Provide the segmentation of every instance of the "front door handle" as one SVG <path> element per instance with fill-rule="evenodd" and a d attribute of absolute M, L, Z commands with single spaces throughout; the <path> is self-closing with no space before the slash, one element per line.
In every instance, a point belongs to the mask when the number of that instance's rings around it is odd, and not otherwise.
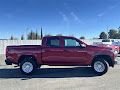
<path fill-rule="evenodd" d="M 70 51 L 68 50 L 62 50 L 65 51 Z"/>
<path fill-rule="evenodd" d="M 51 51 L 49 50 L 43 50 L 46 51 Z"/>

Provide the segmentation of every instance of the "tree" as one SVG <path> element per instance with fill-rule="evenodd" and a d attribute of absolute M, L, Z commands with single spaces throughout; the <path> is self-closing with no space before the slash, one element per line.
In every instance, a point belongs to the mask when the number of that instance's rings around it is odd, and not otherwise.
<path fill-rule="evenodd" d="M 18 38 L 13 38 L 13 36 L 11 36 L 10 40 L 18 40 Z"/>
<path fill-rule="evenodd" d="M 114 36 L 114 39 L 120 39 L 120 33 L 116 33 Z"/>
<path fill-rule="evenodd" d="M 21 38 L 21 40 L 24 40 L 24 35 L 22 35 Z"/>
<path fill-rule="evenodd" d="M 13 36 L 11 36 L 10 40 L 13 40 Z"/>
<path fill-rule="evenodd" d="M 107 36 L 105 32 L 101 32 L 100 36 L 99 34 L 100 39 L 107 39 Z"/>
<path fill-rule="evenodd" d="M 58 34 L 55 36 L 62 36 L 62 34 Z"/>
<path fill-rule="evenodd" d="M 72 34 L 68 35 L 74 37 L 76 37 Z"/>
<path fill-rule="evenodd" d="M 45 38 L 47 36 L 53 36 L 50 34 L 45 34 Z"/>
<path fill-rule="evenodd" d="M 117 30 L 112 29 L 107 33 L 109 34 L 109 38 L 112 39 L 116 38 Z"/>
<path fill-rule="evenodd" d="M 85 37 L 83 36 L 81 36 L 80 39 L 85 39 Z"/>
<path fill-rule="evenodd" d="M 41 27 L 41 40 L 43 38 L 42 29 Z"/>
<path fill-rule="evenodd" d="M 120 27 L 119 25 L 118 32 L 119 34 L 120 32 Z"/>
<path fill-rule="evenodd" d="M 38 40 L 39 39 L 37 29 L 36 32 L 36 40 Z"/>
<path fill-rule="evenodd" d="M 36 40 L 36 33 L 35 33 L 31 31 L 28 35 L 27 39 L 30 40 Z M 41 36 L 37 35 L 37 38 L 40 39 L 40 37 Z"/>
<path fill-rule="evenodd" d="M 18 38 L 13 38 L 13 40 L 18 40 Z"/>
<path fill-rule="evenodd" d="M 98 39 L 100 38 L 93 37 L 93 39 Z"/>

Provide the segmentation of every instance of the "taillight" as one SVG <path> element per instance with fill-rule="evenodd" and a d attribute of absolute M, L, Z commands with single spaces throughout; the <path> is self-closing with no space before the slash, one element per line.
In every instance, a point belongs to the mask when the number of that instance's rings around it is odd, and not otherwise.
<path fill-rule="evenodd" d="M 6 47 L 6 56 L 8 56 L 8 49 Z"/>

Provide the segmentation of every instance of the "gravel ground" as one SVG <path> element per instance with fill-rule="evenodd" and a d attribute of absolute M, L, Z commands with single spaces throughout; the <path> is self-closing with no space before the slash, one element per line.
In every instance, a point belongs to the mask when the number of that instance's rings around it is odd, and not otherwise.
<path fill-rule="evenodd" d="M 24 75 L 20 72 L 19 67 L 13 67 L 16 65 L 11 65 L 9 66 L 4 64 L 5 57 L 4 55 L 0 55 L 0 90 L 120 90 L 120 63 L 117 64 L 114 68 L 110 67 L 108 72 L 104 75 L 100 76 L 94 73 L 90 67 L 68 66 L 42 66 L 41 69 L 37 70 L 37 72 L 32 75 Z M 118 55 L 118 61 L 120 62 L 120 58 Z"/>

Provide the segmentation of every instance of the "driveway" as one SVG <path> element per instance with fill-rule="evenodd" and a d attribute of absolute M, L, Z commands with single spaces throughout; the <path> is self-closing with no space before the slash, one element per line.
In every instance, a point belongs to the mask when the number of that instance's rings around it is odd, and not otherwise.
<path fill-rule="evenodd" d="M 110 67 L 108 72 L 104 75 L 100 76 L 94 73 L 92 69 L 89 67 L 70 66 L 46 66 L 46 65 L 41 67 L 41 69 L 37 70 L 37 72 L 32 75 L 24 75 L 20 72 L 19 67 L 14 66 L 16 65 L 9 66 L 4 64 L 5 57 L 4 55 L 0 55 L 0 89 L 3 90 L 120 90 L 120 63 L 114 67 L 115 68 Z M 118 60 L 120 59 L 119 55 L 118 57 L 117 56 Z"/>

